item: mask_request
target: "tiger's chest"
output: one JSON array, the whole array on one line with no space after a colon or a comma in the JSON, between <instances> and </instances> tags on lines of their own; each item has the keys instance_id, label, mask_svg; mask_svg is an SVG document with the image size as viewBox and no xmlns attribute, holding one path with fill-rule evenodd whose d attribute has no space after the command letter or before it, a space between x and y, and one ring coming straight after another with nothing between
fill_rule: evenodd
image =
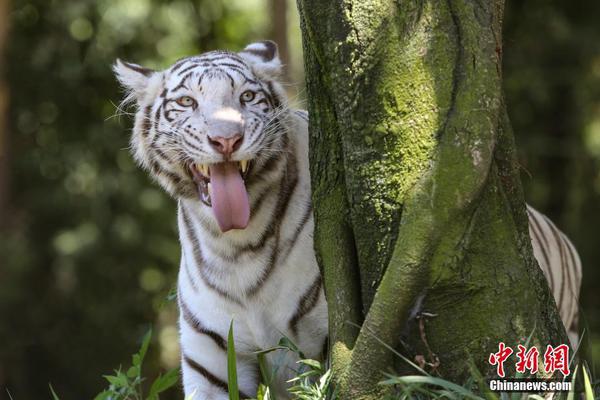
<instances>
[{"instance_id":1,"label":"tiger's chest","mask_svg":"<svg viewBox=\"0 0 600 400\"><path fill-rule=\"evenodd\" d=\"M211 240L208 232L202 233L201 220L191 227L199 229L198 240L182 240L183 257L180 278L180 285L191 308L197 310L209 328L226 338L230 322L234 321L234 333L237 353L250 354L258 350L273 347L286 335L308 355L316 356L320 353L327 328L326 303L322 291L317 263L314 255L312 234L313 228L312 211L306 198L297 198L290 201L291 213L285 216L276 232L265 229L252 240L240 241L240 245L229 243L225 245L215 240ZM196 289L192 288L190 282L194 282Z\"/></svg>"}]
</instances>

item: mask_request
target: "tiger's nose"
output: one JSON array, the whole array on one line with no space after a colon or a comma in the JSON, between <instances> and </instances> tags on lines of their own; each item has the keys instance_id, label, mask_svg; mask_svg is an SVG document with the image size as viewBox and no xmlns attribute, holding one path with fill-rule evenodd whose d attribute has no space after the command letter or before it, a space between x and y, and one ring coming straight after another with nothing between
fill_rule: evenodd
<instances>
[{"instance_id":1,"label":"tiger's nose","mask_svg":"<svg viewBox=\"0 0 600 400\"><path fill-rule=\"evenodd\" d=\"M218 136L212 137L208 136L208 140L211 146L218 152L228 157L241 146L242 142L242 135L238 134L230 137L224 137Z\"/></svg>"}]
</instances>

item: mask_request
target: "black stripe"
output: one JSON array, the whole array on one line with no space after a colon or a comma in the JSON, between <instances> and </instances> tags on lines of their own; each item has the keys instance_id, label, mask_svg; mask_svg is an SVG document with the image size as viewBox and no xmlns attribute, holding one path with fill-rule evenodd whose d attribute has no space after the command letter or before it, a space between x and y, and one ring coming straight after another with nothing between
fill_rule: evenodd
<instances>
[{"instance_id":1,"label":"black stripe","mask_svg":"<svg viewBox=\"0 0 600 400\"><path fill-rule=\"evenodd\" d=\"M150 105L145 107L143 116L142 127L142 136L147 137L149 133L151 126L151 119L150 114L152 109L152 105Z\"/></svg>"},{"instance_id":2,"label":"black stripe","mask_svg":"<svg viewBox=\"0 0 600 400\"><path fill-rule=\"evenodd\" d=\"M197 58L193 57L186 57L179 60L171 67L170 72L170 73L174 73L175 72L184 65L188 62L191 62L195 60Z\"/></svg>"},{"instance_id":3,"label":"black stripe","mask_svg":"<svg viewBox=\"0 0 600 400\"><path fill-rule=\"evenodd\" d=\"M181 296L177 296L179 297L179 307L183 317L190 327L194 329L197 333L205 335L211 338L218 347L227 352L227 344L225 339L220 335L216 332L205 327L193 314L186 303Z\"/></svg>"},{"instance_id":4,"label":"black stripe","mask_svg":"<svg viewBox=\"0 0 600 400\"><path fill-rule=\"evenodd\" d=\"M276 54L276 46L273 42L269 41L263 41L259 42L265 46L262 48L247 48L242 51L256 56L260 58L264 61L270 61L274 59Z\"/></svg>"},{"instance_id":5,"label":"black stripe","mask_svg":"<svg viewBox=\"0 0 600 400\"><path fill-rule=\"evenodd\" d=\"M581 277L578 276L577 271L577 263L574 254L574 250L572 247L572 245L566 236L563 234L562 236L567 248L569 253L569 257L571 261L571 265L569 267L573 269L574 276L571 287L571 293L573 297L571 311L573 315L573 320L577 319L578 309L578 305L579 299L577 287L580 281ZM577 329L577 324L575 324L575 329ZM573 322L572 320L571 326L573 326Z\"/></svg>"},{"instance_id":6,"label":"black stripe","mask_svg":"<svg viewBox=\"0 0 600 400\"><path fill-rule=\"evenodd\" d=\"M576 294L574 293L573 286L574 279L571 273L574 273L573 269L574 265L572 261L573 261L570 251L569 247L562 232L558 231L562 246L565 253L565 266L566 276L568 279L565 284L572 297L572 298L576 298Z\"/></svg>"},{"instance_id":7,"label":"black stripe","mask_svg":"<svg viewBox=\"0 0 600 400\"><path fill-rule=\"evenodd\" d=\"M248 64L240 57L234 53L230 52L223 52L218 55L209 53L201 57L200 56L200 60L206 62L218 63L219 61L226 60L229 62L233 61L238 63L247 68Z\"/></svg>"},{"instance_id":8,"label":"black stripe","mask_svg":"<svg viewBox=\"0 0 600 400\"><path fill-rule=\"evenodd\" d=\"M302 119L307 122L309 122L309 119L308 114L306 111L302 110L297 110L293 112Z\"/></svg>"},{"instance_id":9,"label":"black stripe","mask_svg":"<svg viewBox=\"0 0 600 400\"><path fill-rule=\"evenodd\" d=\"M299 321L315 307L319 298L322 281L320 275L318 274L312 284L300 299L299 303L294 314L288 323L289 327L293 334L297 337L298 333L298 325Z\"/></svg>"},{"instance_id":10,"label":"black stripe","mask_svg":"<svg viewBox=\"0 0 600 400\"><path fill-rule=\"evenodd\" d=\"M142 74L147 77L148 77L154 73L155 71L151 69L127 62L122 61L125 66L130 69L137 72Z\"/></svg>"},{"instance_id":11,"label":"black stripe","mask_svg":"<svg viewBox=\"0 0 600 400\"><path fill-rule=\"evenodd\" d=\"M560 289L560 293L558 305L559 310L562 308L563 304L564 288L567 283L567 276L565 275L565 271L564 267L566 263L565 261L565 257L563 245L559 235L556 230L554 226L550 221L546 219L546 221L549 226L554 238L558 245L560 258L562 275L562 282Z\"/></svg>"},{"instance_id":12,"label":"black stripe","mask_svg":"<svg viewBox=\"0 0 600 400\"><path fill-rule=\"evenodd\" d=\"M228 64L225 63L221 64L217 64L218 66L214 68L221 72L230 71L237 73L242 76L245 80L247 82L257 85L258 83L259 82L249 77L246 73L245 68L244 69L233 65L234 64ZM227 68L227 70L220 68L218 68L222 66L223 66Z\"/></svg>"},{"instance_id":13,"label":"black stripe","mask_svg":"<svg viewBox=\"0 0 600 400\"><path fill-rule=\"evenodd\" d=\"M532 223L532 231L536 237L540 249L541 249L543 257L548 269L547 273L548 277L549 285L552 291L555 289L554 284L554 280L549 258L546 250L549 246L546 238L543 234L540 226L537 220L537 216L528 210L527 210L529 218Z\"/></svg>"},{"instance_id":14,"label":"black stripe","mask_svg":"<svg viewBox=\"0 0 600 400\"><path fill-rule=\"evenodd\" d=\"M150 161L151 168L153 173L158 176L163 175L169 178L173 183L177 185L181 182L182 178L176 174L167 170L166 170L160 166L156 160L152 159Z\"/></svg>"},{"instance_id":15,"label":"black stripe","mask_svg":"<svg viewBox=\"0 0 600 400\"><path fill-rule=\"evenodd\" d=\"M265 199L271 194L272 194L273 185L270 185L263 189L263 190L258 196L252 205L251 210L251 218L256 215L260 212Z\"/></svg>"},{"instance_id":16,"label":"black stripe","mask_svg":"<svg viewBox=\"0 0 600 400\"><path fill-rule=\"evenodd\" d=\"M255 135L255 136L247 145L248 148L252 148L252 147L257 141L261 139L261 134L257 134L259 135ZM261 132L262 134L267 128L267 126L265 126ZM253 134L256 129L256 124L253 129ZM251 110L248 110L249 112L254 114L255 113ZM257 116L258 118L256 119L260 119L262 117L258 116Z\"/></svg>"},{"instance_id":17,"label":"black stripe","mask_svg":"<svg viewBox=\"0 0 600 400\"><path fill-rule=\"evenodd\" d=\"M180 77L185 73L197 67L202 66L199 64L195 63L181 70L177 75Z\"/></svg>"},{"instance_id":18,"label":"black stripe","mask_svg":"<svg viewBox=\"0 0 600 400\"><path fill-rule=\"evenodd\" d=\"M295 156L292 148L292 154L288 158L288 162L286 166L286 170L281 183L281 188L275 210L274 214L271 219L270 224L273 228L273 233L275 237L275 243L269 263L262 273L258 280L252 286L248 288L246 292L248 296L252 297L262 288L264 284L269 278L277 262L279 242L279 235L281 226L290 201L297 185L298 181L298 170Z\"/></svg>"},{"instance_id":19,"label":"black stripe","mask_svg":"<svg viewBox=\"0 0 600 400\"><path fill-rule=\"evenodd\" d=\"M266 90L261 87L261 89L257 90L257 93L259 93L263 95L267 100L269 104L270 107L274 109L277 108L275 100L271 94Z\"/></svg>"},{"instance_id":20,"label":"black stripe","mask_svg":"<svg viewBox=\"0 0 600 400\"><path fill-rule=\"evenodd\" d=\"M327 360L327 358L329 351L329 340L328 335L326 335L324 341L321 352L321 360Z\"/></svg>"},{"instance_id":21,"label":"black stripe","mask_svg":"<svg viewBox=\"0 0 600 400\"><path fill-rule=\"evenodd\" d=\"M196 372L201 375L209 382L213 385L221 389L226 393L228 393L228 386L226 382L214 375L201 365L194 360L187 356L188 355L183 354L183 359L186 364ZM240 390L239 391L241 398L246 399L251 399L251 396L249 396Z\"/></svg>"},{"instance_id":22,"label":"black stripe","mask_svg":"<svg viewBox=\"0 0 600 400\"><path fill-rule=\"evenodd\" d=\"M573 320L571 322L570 326L568 327L568 331L573 333L578 334L579 318L579 313L577 307L576 308Z\"/></svg>"},{"instance_id":23,"label":"black stripe","mask_svg":"<svg viewBox=\"0 0 600 400\"><path fill-rule=\"evenodd\" d=\"M197 268L204 283L211 289L223 297L241 306L243 306L242 302L231 294L212 283L206 273L205 268L209 267L203 259L200 248L199 242L194 230L189 216L184 206L180 205L181 214L184 223L185 231L192 244L192 254Z\"/></svg>"},{"instance_id":24,"label":"black stripe","mask_svg":"<svg viewBox=\"0 0 600 400\"><path fill-rule=\"evenodd\" d=\"M178 85L172 89L172 92L174 92L185 86L185 83L193 73L193 71L190 72L188 72L183 78L182 77Z\"/></svg>"},{"instance_id":25,"label":"black stripe","mask_svg":"<svg viewBox=\"0 0 600 400\"><path fill-rule=\"evenodd\" d=\"M282 103L274 89L272 81L267 81L267 86L270 93L272 97L274 106L279 108Z\"/></svg>"},{"instance_id":26,"label":"black stripe","mask_svg":"<svg viewBox=\"0 0 600 400\"><path fill-rule=\"evenodd\" d=\"M275 169L278 165L278 161L282 159L279 154L272 154L263 164L253 175L256 176L263 176L268 173ZM289 145L289 138L287 132L284 131L280 137L280 139L278 139L282 141L280 148L285 151Z\"/></svg>"},{"instance_id":27,"label":"black stripe","mask_svg":"<svg viewBox=\"0 0 600 400\"><path fill-rule=\"evenodd\" d=\"M163 161L168 162L172 162L172 160L161 150L157 147L155 143L152 143L151 145L151 149L154 151L155 155L162 159Z\"/></svg>"},{"instance_id":28,"label":"black stripe","mask_svg":"<svg viewBox=\"0 0 600 400\"><path fill-rule=\"evenodd\" d=\"M169 178L174 184L178 184L181 182L182 178L175 173L167 170L161 167L157 161L153 159L150 159L149 164L150 162L151 169L154 174L158 176L163 175Z\"/></svg>"},{"instance_id":29,"label":"black stripe","mask_svg":"<svg viewBox=\"0 0 600 400\"><path fill-rule=\"evenodd\" d=\"M161 111L163 108L163 104L160 104L155 113L154 126L155 129L158 133L158 128L160 121Z\"/></svg>"},{"instance_id":30,"label":"black stripe","mask_svg":"<svg viewBox=\"0 0 600 400\"><path fill-rule=\"evenodd\" d=\"M563 240L568 251L569 257L571 263L569 267L572 268L575 275L575 279L571 282L576 285L576 280L579 280L580 278L577 274L577 264L574 253L574 249L573 249L571 244L564 234L561 235L562 239Z\"/></svg>"},{"instance_id":31,"label":"black stripe","mask_svg":"<svg viewBox=\"0 0 600 400\"><path fill-rule=\"evenodd\" d=\"M194 279L189 269L188 264L184 256L183 264L186 274L194 292L196 293L198 292L198 288Z\"/></svg>"},{"instance_id":32,"label":"black stripe","mask_svg":"<svg viewBox=\"0 0 600 400\"><path fill-rule=\"evenodd\" d=\"M182 141L187 145L193 149L197 151L202 152L202 149L198 146L190 142L184 134L182 137Z\"/></svg>"}]
</instances>

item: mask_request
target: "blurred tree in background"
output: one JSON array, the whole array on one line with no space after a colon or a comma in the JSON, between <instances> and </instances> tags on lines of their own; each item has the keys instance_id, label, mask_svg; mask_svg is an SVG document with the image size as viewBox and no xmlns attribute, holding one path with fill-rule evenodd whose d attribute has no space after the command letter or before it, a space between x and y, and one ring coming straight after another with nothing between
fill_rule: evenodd
<instances>
[{"instance_id":1,"label":"blurred tree in background","mask_svg":"<svg viewBox=\"0 0 600 400\"><path fill-rule=\"evenodd\" d=\"M279 40L289 34L287 82L301 86L302 68L298 21L294 1L276 0L95 0L0 0L0 253L0 400L8 387L15 400L50 398L47 383L51 382L63 399L89 399L106 385L101 375L128 363L148 327L155 326L154 343L150 351L146 374L153 377L162 369L178 365L178 355L175 306L166 299L175 281L179 260L174 202L137 170L127 150L131 118L114 114L121 95L111 72L111 64L117 57L162 69L180 57L217 48L238 50L251 41L271 37ZM509 111L518 141L528 201L557 221L578 246L583 260L585 277L582 304L592 330L600 333L600 269L600 246L596 246L600 223L600 27L597 22L600 4L592 0L508 0L505 28L505 86ZM275 24L273 15L286 15L289 24ZM175 389L164 399L181 397ZM4 100L9 100L8 114L1 108ZM595 350L600 348L600 338L597 333Z\"/></svg>"},{"instance_id":2,"label":"blurred tree in background","mask_svg":"<svg viewBox=\"0 0 600 400\"><path fill-rule=\"evenodd\" d=\"M580 327L589 329L587 338L592 340L597 374L600 370L600 262L600 116L600 26L597 21L600 14L600 2L591 0L507 0L504 43L504 81L509 115L514 129L522 172L521 176L527 201L552 219L574 242L582 259L584 276L580 301L582 312Z\"/></svg>"}]
</instances>

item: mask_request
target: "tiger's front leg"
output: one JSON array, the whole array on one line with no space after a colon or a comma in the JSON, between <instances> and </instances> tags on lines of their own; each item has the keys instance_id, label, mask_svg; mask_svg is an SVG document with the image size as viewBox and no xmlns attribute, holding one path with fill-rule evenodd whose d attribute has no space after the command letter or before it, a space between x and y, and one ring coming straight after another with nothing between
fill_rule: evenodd
<instances>
[{"instance_id":1,"label":"tiger's front leg","mask_svg":"<svg viewBox=\"0 0 600 400\"><path fill-rule=\"evenodd\" d=\"M216 333L205 328L185 309L180 306L180 317L182 370L185 399L202 400L228 400L227 369L227 344L223 337ZM247 399L255 397L258 384L258 367L255 357L238 354L236 358L237 364L237 375L240 398Z\"/></svg>"}]
</instances>

